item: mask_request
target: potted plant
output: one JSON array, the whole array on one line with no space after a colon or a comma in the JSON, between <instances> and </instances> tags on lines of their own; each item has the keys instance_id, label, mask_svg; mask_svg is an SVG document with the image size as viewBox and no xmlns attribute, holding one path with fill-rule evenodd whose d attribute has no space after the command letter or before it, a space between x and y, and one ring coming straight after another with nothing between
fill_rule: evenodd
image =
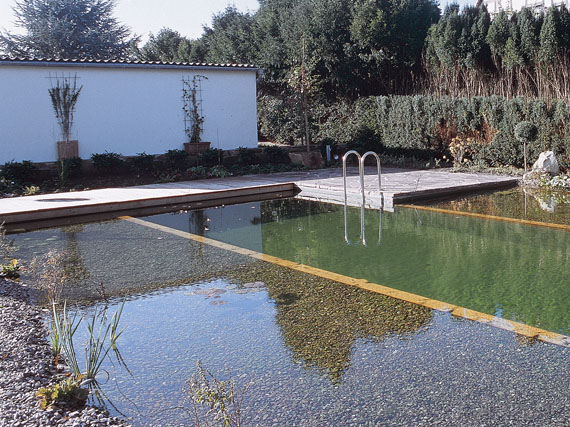
<instances>
[{"instance_id":1,"label":"potted plant","mask_svg":"<svg viewBox=\"0 0 570 427\"><path fill-rule=\"evenodd\" d=\"M189 142L184 143L184 148L189 154L199 153L208 150L210 146L210 142L205 142L201 140L201 135L203 131L204 118L202 114L201 81L208 78L201 75L196 75L190 79L183 79L183 104L185 131L189 139Z\"/></svg>"},{"instance_id":2,"label":"potted plant","mask_svg":"<svg viewBox=\"0 0 570 427\"><path fill-rule=\"evenodd\" d=\"M72 77L66 77L58 78L55 85L49 91L49 93L62 136L62 140L57 142L58 160L60 160L79 157L78 146L78 140L70 140L75 108L82 86L77 88L77 76Z\"/></svg>"}]
</instances>

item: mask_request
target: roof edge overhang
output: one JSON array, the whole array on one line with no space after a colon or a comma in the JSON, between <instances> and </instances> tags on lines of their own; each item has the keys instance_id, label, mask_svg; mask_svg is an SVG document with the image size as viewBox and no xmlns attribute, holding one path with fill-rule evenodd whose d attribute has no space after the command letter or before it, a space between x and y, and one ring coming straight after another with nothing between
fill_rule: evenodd
<instances>
[{"instance_id":1,"label":"roof edge overhang","mask_svg":"<svg viewBox=\"0 0 570 427\"><path fill-rule=\"evenodd\" d=\"M264 70L252 64L225 64L203 63L177 63L155 62L131 61L105 60L66 60L54 59L32 58L13 58L0 56L0 66L25 66L48 67L74 67L97 68L111 68L161 70L165 69L170 70L184 70L207 71L219 70L222 71L248 71L256 73L258 80L262 75Z\"/></svg>"}]
</instances>

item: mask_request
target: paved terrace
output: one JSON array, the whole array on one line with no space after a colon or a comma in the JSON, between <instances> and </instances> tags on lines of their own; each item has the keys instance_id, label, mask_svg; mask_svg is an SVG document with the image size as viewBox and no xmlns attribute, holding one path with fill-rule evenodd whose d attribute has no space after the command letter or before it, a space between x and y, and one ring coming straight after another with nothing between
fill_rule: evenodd
<instances>
[{"instance_id":1,"label":"paved terrace","mask_svg":"<svg viewBox=\"0 0 570 427\"><path fill-rule=\"evenodd\" d=\"M318 170L247 176L114 188L0 199L0 222L16 225L32 221L50 221L56 226L58 220L86 215L85 220L102 219L118 216L137 209L137 214L143 215L176 209L177 207L194 208L291 196L300 191L299 197L335 203L344 203L342 169L324 169ZM378 191L378 180L375 168L365 168L365 189L367 207L391 209L394 204L461 193L511 186L516 184L517 179L512 177L466 173L454 173L443 170L426 170L422 171L393 168L382 168L382 192ZM359 179L356 168L349 168L347 181L349 206L360 206L361 200Z\"/></svg>"}]
</instances>

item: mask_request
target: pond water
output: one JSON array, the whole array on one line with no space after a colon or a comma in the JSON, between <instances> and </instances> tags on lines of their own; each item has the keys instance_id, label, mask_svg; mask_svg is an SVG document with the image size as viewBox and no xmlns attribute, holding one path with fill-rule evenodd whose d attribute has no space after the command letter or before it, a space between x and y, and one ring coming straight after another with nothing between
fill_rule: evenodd
<instances>
[{"instance_id":1,"label":"pond water","mask_svg":"<svg viewBox=\"0 0 570 427\"><path fill-rule=\"evenodd\" d=\"M570 349L532 341L505 331L261 261L126 220L118 220L14 235L23 261L53 249L66 249L68 267L74 274L63 295L78 312L89 316L106 296L112 313L126 299L121 324L126 328L118 344L129 373L117 363L106 362L102 384L111 413L126 415L134 425L177 425L193 423L187 383L199 361L219 379L233 378L240 387L250 383L243 402L245 425L314 425L445 424L531 423L565 424L569 408ZM145 221L205 236L264 253L496 315L567 334L570 329L568 277L568 232L564 231L401 208L392 213L365 212L367 247L359 244L360 210L348 209L347 232L351 245L345 243L343 207L292 199L263 202L146 217ZM77 335L78 355L88 335L82 326Z\"/></svg>"}]
</instances>

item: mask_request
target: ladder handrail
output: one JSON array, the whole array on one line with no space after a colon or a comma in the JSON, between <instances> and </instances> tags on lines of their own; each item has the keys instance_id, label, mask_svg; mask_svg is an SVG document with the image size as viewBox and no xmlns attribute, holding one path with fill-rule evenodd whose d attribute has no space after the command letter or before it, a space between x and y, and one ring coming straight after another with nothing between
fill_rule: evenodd
<instances>
[{"instance_id":1,"label":"ladder handrail","mask_svg":"<svg viewBox=\"0 0 570 427\"><path fill-rule=\"evenodd\" d=\"M344 195L345 205L347 202L347 197L346 174L346 164L347 160L352 154L356 155L358 163L360 179L361 188L360 189L363 193L363 179L361 163L361 155L355 150L351 150L346 152L343 156L342 160L343 166L343 175L344 191Z\"/></svg>"},{"instance_id":2,"label":"ladder handrail","mask_svg":"<svg viewBox=\"0 0 570 427\"><path fill-rule=\"evenodd\" d=\"M364 175L364 165L366 157L370 156L371 155L375 157L377 165L378 181L378 190L381 195L381 168L380 159L377 153L376 153L372 151L368 151L360 158L360 162L362 171L362 175ZM364 192L364 187L363 190Z\"/></svg>"},{"instance_id":3,"label":"ladder handrail","mask_svg":"<svg viewBox=\"0 0 570 427\"><path fill-rule=\"evenodd\" d=\"M342 159L343 169L344 199L344 224L345 240L347 244L351 244L348 238L347 219L347 187L346 180L347 172L346 167L347 159L354 154L357 158L359 170L359 174L360 190L362 198L361 211L361 234L360 239L363 245L366 246L365 227L365 197L364 174L364 164L366 157L373 155L375 158L377 163L378 183L378 188L382 201L380 209L379 226L379 237L378 242L380 245L381 237L381 228L383 201L381 190L381 168L380 159L377 153L370 151L361 156L356 150L350 150L345 153Z\"/></svg>"},{"instance_id":4,"label":"ladder handrail","mask_svg":"<svg viewBox=\"0 0 570 427\"><path fill-rule=\"evenodd\" d=\"M344 197L344 232L345 242L350 245L351 243L348 237L347 214L347 186L346 179L347 173L346 166L347 160L350 156L354 154L357 158L358 163L361 189L361 193L363 194L363 181L362 170L360 161L362 156L355 150L350 150L344 154L342 158L343 170ZM362 219L363 213L361 213L361 238L362 240L363 224Z\"/></svg>"}]
</instances>

